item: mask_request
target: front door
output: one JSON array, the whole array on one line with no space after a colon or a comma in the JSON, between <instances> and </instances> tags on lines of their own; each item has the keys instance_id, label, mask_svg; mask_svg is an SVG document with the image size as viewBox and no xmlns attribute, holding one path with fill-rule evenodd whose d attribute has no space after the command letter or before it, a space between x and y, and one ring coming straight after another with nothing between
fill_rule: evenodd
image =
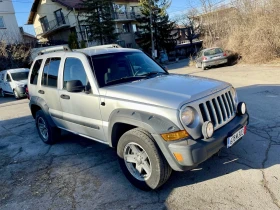
<instances>
[{"instance_id":1,"label":"front door","mask_svg":"<svg viewBox=\"0 0 280 210\"><path fill-rule=\"evenodd\" d=\"M12 80L10 74L7 72L4 78L4 84L3 88L4 92L9 94L13 94L12 85Z\"/></svg>"},{"instance_id":2,"label":"front door","mask_svg":"<svg viewBox=\"0 0 280 210\"><path fill-rule=\"evenodd\" d=\"M99 104L100 104L100 99L98 94L92 92L92 88L94 84L90 84L89 78L85 70L85 66L87 61L86 58L79 57L75 56L76 57L66 57L65 60L63 76L63 86L61 90L59 90L60 100L63 112L63 118L65 126L68 130L73 131L81 135L85 135L86 137L90 137L101 141L105 141ZM80 80L85 88L85 90L81 92L67 92L66 87L67 82L73 80Z\"/></svg>"}]
</instances>

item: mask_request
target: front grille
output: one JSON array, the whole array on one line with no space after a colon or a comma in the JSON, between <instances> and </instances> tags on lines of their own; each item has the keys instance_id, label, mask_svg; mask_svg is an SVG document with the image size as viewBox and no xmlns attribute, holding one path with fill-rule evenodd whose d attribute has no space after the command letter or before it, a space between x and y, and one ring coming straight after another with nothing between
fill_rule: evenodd
<instances>
[{"instance_id":1,"label":"front grille","mask_svg":"<svg viewBox=\"0 0 280 210\"><path fill-rule=\"evenodd\" d=\"M199 104L199 106L202 116L204 122L207 121L212 121L214 128L220 127L225 124L231 119L235 116L235 108L232 96L230 91L229 91L210 99L203 103Z\"/></svg>"}]
</instances>

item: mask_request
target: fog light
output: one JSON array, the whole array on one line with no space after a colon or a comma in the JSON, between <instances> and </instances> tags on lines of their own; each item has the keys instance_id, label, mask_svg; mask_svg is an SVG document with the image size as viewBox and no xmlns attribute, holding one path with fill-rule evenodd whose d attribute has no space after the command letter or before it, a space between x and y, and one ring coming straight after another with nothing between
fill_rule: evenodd
<instances>
[{"instance_id":1,"label":"fog light","mask_svg":"<svg viewBox=\"0 0 280 210\"><path fill-rule=\"evenodd\" d=\"M246 104L244 102L240 102L239 104L238 102L237 109L237 114L240 115L244 115L246 112Z\"/></svg>"},{"instance_id":2,"label":"fog light","mask_svg":"<svg viewBox=\"0 0 280 210\"><path fill-rule=\"evenodd\" d=\"M204 138L209 139L207 138L211 138L214 132L214 127L212 122L211 121L207 121L203 123L202 127L202 131Z\"/></svg>"}]
</instances>

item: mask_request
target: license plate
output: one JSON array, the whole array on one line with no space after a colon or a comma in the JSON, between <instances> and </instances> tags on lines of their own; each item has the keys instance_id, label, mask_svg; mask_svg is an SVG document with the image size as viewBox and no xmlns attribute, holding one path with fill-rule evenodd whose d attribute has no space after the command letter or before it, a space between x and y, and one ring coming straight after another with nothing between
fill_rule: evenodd
<instances>
[{"instance_id":1,"label":"license plate","mask_svg":"<svg viewBox=\"0 0 280 210\"><path fill-rule=\"evenodd\" d=\"M231 147L234 143L244 136L244 128L245 130L244 126L243 128L239 130L231 136L227 138L227 148Z\"/></svg>"}]
</instances>

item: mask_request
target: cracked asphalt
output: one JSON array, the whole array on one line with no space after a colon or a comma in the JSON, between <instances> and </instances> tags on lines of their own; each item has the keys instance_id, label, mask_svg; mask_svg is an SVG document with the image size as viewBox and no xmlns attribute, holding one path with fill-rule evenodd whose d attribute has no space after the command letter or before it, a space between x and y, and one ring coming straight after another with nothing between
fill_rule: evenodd
<instances>
[{"instance_id":1,"label":"cracked asphalt","mask_svg":"<svg viewBox=\"0 0 280 210\"><path fill-rule=\"evenodd\" d=\"M183 172L173 172L168 182L160 189L150 192L143 192L131 186L122 173L118 165L115 151L105 145L65 132L59 142L52 146L43 144L38 135L28 107L28 100L24 99L16 101L12 97L0 98L0 209L113 209L254 209L280 209L280 76L280 68L264 66L236 66L212 69L204 71L191 67L187 67L187 61L183 61L168 66L171 73L188 74L218 79L232 83L236 87L240 101L246 101L250 116L250 123L247 134L240 142L230 149L223 149L218 156L214 156L191 171Z\"/></svg>"}]
</instances>

